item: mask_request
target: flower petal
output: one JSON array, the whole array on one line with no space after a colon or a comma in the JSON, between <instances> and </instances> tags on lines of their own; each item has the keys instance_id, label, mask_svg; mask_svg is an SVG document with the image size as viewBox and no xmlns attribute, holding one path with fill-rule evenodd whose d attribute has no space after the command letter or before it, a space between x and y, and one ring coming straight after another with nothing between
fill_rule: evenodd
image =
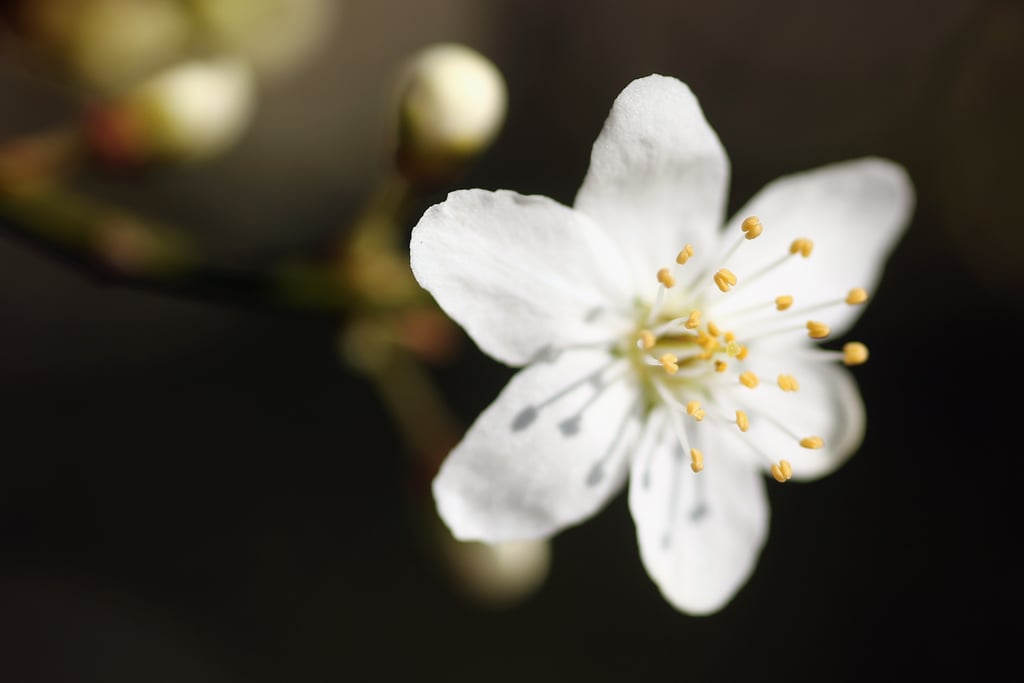
<instances>
[{"instance_id":1,"label":"flower petal","mask_svg":"<svg viewBox=\"0 0 1024 683\"><path fill-rule=\"evenodd\" d=\"M723 219L729 180L729 162L722 145L705 118L695 96L686 85L674 78L654 75L632 81L617 98L592 151L589 170L575 199L574 207L592 217L615 241L629 263L639 293L653 292L656 269L670 264L687 242L704 251L717 242L717 232Z\"/></svg>"},{"instance_id":2,"label":"flower petal","mask_svg":"<svg viewBox=\"0 0 1024 683\"><path fill-rule=\"evenodd\" d=\"M566 352L555 360L535 362L517 373L492 405L481 414L461 442L446 459L432 485L441 516L457 539L493 542L546 537L595 513L624 484L627 456L639 430L640 395L624 362L600 351L580 350Z\"/></svg>"},{"instance_id":3,"label":"flower petal","mask_svg":"<svg viewBox=\"0 0 1024 683\"><path fill-rule=\"evenodd\" d=\"M786 459L791 463L794 479L808 480L823 477L841 466L861 445L866 426L865 408L852 374L847 368L829 363L797 362L780 355L770 355L753 349L745 364L763 380L754 391L741 387L732 394L731 409L742 409L747 413L750 424L749 432L729 431L727 448L736 455L748 454L752 462L756 459L766 471L772 463L763 456L756 456L753 447L775 460ZM784 392L774 383L779 374L790 374L797 379L800 388L794 392ZM812 436L823 438L824 446L817 449L802 448L798 440Z\"/></svg>"},{"instance_id":4,"label":"flower petal","mask_svg":"<svg viewBox=\"0 0 1024 683\"><path fill-rule=\"evenodd\" d=\"M767 314L776 295L794 296L793 310L832 299L842 299L854 287L863 287L872 295L890 254L909 222L914 204L914 191L906 171L894 162L878 158L865 158L834 164L777 179L763 188L726 226L740 236L739 225L746 216L757 215L764 226L762 235L749 243L744 243L728 262L728 268L738 275L740 286L726 295L728 310L737 310L763 302ZM813 318L831 325L833 337L842 334L859 316L864 306L837 305L826 310L814 311ZM794 255L748 288L742 287L745 275L751 275L787 253L794 238L810 238L815 245L809 259Z\"/></svg>"},{"instance_id":5,"label":"flower petal","mask_svg":"<svg viewBox=\"0 0 1024 683\"><path fill-rule=\"evenodd\" d=\"M767 537L769 521L769 509L762 472L742 459L733 458L718 444L722 428L709 424L690 430L691 445L704 452L704 470L695 474L689 467L689 454L684 455L672 432L656 421L665 414L663 410L653 414L646 449L638 452L632 467L628 502L636 525L641 558L649 574L667 600L681 611L700 615L709 614L722 608L746 582L752 573Z\"/></svg>"},{"instance_id":6,"label":"flower petal","mask_svg":"<svg viewBox=\"0 0 1024 683\"><path fill-rule=\"evenodd\" d=\"M504 191L464 190L449 194L447 200L428 209L413 230L410 245L412 271L421 285L431 292L445 312L463 327L485 353L510 365L523 365L544 351L569 345L611 340L627 330L632 295L624 275L622 262L615 249L587 217L548 198Z\"/></svg>"}]
</instances>

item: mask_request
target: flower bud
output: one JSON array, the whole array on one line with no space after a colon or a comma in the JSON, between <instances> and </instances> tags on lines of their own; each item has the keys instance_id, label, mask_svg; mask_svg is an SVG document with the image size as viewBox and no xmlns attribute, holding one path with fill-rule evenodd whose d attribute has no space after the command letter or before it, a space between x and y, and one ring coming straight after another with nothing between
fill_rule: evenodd
<instances>
[{"instance_id":1,"label":"flower bud","mask_svg":"<svg viewBox=\"0 0 1024 683\"><path fill-rule=\"evenodd\" d=\"M135 165L156 162L192 162L206 160L225 150L238 139L247 127L255 111L255 91L252 71L246 63L236 59L223 58L214 60L184 62L162 72L110 103L99 105L88 119L86 134L92 148L101 159L116 165Z\"/></svg>"},{"instance_id":2,"label":"flower bud","mask_svg":"<svg viewBox=\"0 0 1024 683\"><path fill-rule=\"evenodd\" d=\"M551 542L545 539L518 541L509 541L492 544L473 542L462 542L451 539L446 551L456 585L468 598L486 605L497 607L509 605L522 601L537 591L548 577L551 561Z\"/></svg>"},{"instance_id":3,"label":"flower bud","mask_svg":"<svg viewBox=\"0 0 1024 683\"><path fill-rule=\"evenodd\" d=\"M410 59L399 79L399 122L397 159L400 169L410 180L429 184L443 182L489 145L497 135L504 121L507 107L507 88L502 74L490 60L468 47L450 42L428 47Z\"/></svg>"},{"instance_id":4,"label":"flower bud","mask_svg":"<svg viewBox=\"0 0 1024 683\"><path fill-rule=\"evenodd\" d=\"M286 76L307 61L319 49L325 45L334 25L340 4L339 0L187 0L193 9L201 29L210 43L240 56L251 62L261 76L273 78Z\"/></svg>"},{"instance_id":5,"label":"flower bud","mask_svg":"<svg viewBox=\"0 0 1024 683\"><path fill-rule=\"evenodd\" d=\"M86 87L108 94L119 93L181 57L187 49L191 36L191 23L182 6L175 0L23 0L11 6L9 14L14 31L28 50L47 61Z\"/></svg>"}]
</instances>

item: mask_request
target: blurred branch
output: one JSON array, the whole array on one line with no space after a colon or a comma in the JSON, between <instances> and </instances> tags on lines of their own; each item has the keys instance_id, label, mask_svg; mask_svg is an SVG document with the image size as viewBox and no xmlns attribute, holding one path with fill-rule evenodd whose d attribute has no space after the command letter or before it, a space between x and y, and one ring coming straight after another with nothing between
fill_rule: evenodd
<instances>
[{"instance_id":1,"label":"blurred branch","mask_svg":"<svg viewBox=\"0 0 1024 683\"><path fill-rule=\"evenodd\" d=\"M422 304L427 298L408 273L408 264L397 251L396 213L408 204L409 190L404 183L389 182L369 201L365 210L328 259L286 258L264 271L228 269L211 262L185 231L148 220L68 188L63 178L75 167L80 152L77 137L63 132L13 140L0 147L0 227L99 282L149 290L191 299L329 315L342 315L363 310L389 310Z\"/></svg>"}]
</instances>

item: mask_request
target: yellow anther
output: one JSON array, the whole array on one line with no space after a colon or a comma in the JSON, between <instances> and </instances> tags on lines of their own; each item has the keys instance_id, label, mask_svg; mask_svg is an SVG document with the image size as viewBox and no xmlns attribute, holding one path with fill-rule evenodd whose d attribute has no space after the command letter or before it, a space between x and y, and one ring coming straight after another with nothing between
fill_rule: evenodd
<instances>
[{"instance_id":1,"label":"yellow anther","mask_svg":"<svg viewBox=\"0 0 1024 683\"><path fill-rule=\"evenodd\" d=\"M698 422L702 422L706 415L705 409L699 409L693 413L694 420Z\"/></svg>"},{"instance_id":2,"label":"yellow anther","mask_svg":"<svg viewBox=\"0 0 1024 683\"><path fill-rule=\"evenodd\" d=\"M789 250L791 255L799 253L802 257L807 258L811 255L814 246L812 240L805 238L798 238L791 243Z\"/></svg>"},{"instance_id":3,"label":"yellow anther","mask_svg":"<svg viewBox=\"0 0 1024 683\"><path fill-rule=\"evenodd\" d=\"M678 360L674 354L666 353L658 359L666 373L672 375L677 373L679 369L677 362Z\"/></svg>"},{"instance_id":4,"label":"yellow anther","mask_svg":"<svg viewBox=\"0 0 1024 683\"><path fill-rule=\"evenodd\" d=\"M725 361L721 360L715 360L715 371L719 373L726 372L728 365Z\"/></svg>"},{"instance_id":5,"label":"yellow anther","mask_svg":"<svg viewBox=\"0 0 1024 683\"><path fill-rule=\"evenodd\" d=\"M822 339L826 337L830 334L830 328L825 323L818 321L808 321L806 325L809 337L813 339Z\"/></svg>"},{"instance_id":6,"label":"yellow anther","mask_svg":"<svg viewBox=\"0 0 1024 683\"><path fill-rule=\"evenodd\" d=\"M686 328L692 330L698 328L700 325L700 315L701 315L699 310L694 309L690 313L686 322L684 325Z\"/></svg>"},{"instance_id":7,"label":"yellow anther","mask_svg":"<svg viewBox=\"0 0 1024 683\"><path fill-rule=\"evenodd\" d=\"M850 342L843 345L843 361L846 365L850 366L863 364L868 360L869 354L868 348L863 344L859 342Z\"/></svg>"},{"instance_id":8,"label":"yellow anther","mask_svg":"<svg viewBox=\"0 0 1024 683\"><path fill-rule=\"evenodd\" d=\"M756 216L751 216L742 221L741 228L744 233L747 240L751 240L757 237L762 233L763 229L760 219Z\"/></svg>"},{"instance_id":9,"label":"yellow anther","mask_svg":"<svg viewBox=\"0 0 1024 683\"><path fill-rule=\"evenodd\" d=\"M709 335L713 337L718 337L721 335L721 331L719 327L712 321L708 321L707 325L707 330Z\"/></svg>"},{"instance_id":10,"label":"yellow anther","mask_svg":"<svg viewBox=\"0 0 1024 683\"><path fill-rule=\"evenodd\" d=\"M657 273L657 279L664 287L669 288L673 287L675 283L675 279L668 268L661 268Z\"/></svg>"},{"instance_id":11,"label":"yellow anther","mask_svg":"<svg viewBox=\"0 0 1024 683\"><path fill-rule=\"evenodd\" d=\"M642 330L639 335L639 340L642 346L645 350L649 350L655 346L656 342L656 336L649 330Z\"/></svg>"},{"instance_id":12,"label":"yellow anther","mask_svg":"<svg viewBox=\"0 0 1024 683\"><path fill-rule=\"evenodd\" d=\"M773 464L771 467L771 474L778 482L783 483L789 480L792 476L792 467L788 460L780 460L778 464Z\"/></svg>"},{"instance_id":13,"label":"yellow anther","mask_svg":"<svg viewBox=\"0 0 1024 683\"><path fill-rule=\"evenodd\" d=\"M694 252L693 245L687 244L679 253L676 258L676 263L680 265L684 264L693 256Z\"/></svg>"},{"instance_id":14,"label":"yellow anther","mask_svg":"<svg viewBox=\"0 0 1024 683\"><path fill-rule=\"evenodd\" d=\"M749 421L748 417L745 412L741 410L736 410L736 422L741 432L747 432L749 428Z\"/></svg>"},{"instance_id":15,"label":"yellow anther","mask_svg":"<svg viewBox=\"0 0 1024 683\"><path fill-rule=\"evenodd\" d=\"M845 302L850 305L857 305L863 303L868 300L868 295L865 289L861 288L855 288L850 290L846 298Z\"/></svg>"},{"instance_id":16,"label":"yellow anther","mask_svg":"<svg viewBox=\"0 0 1024 683\"><path fill-rule=\"evenodd\" d=\"M713 276L713 280L716 285L722 292L726 292L738 282L736 275L727 269L722 268Z\"/></svg>"},{"instance_id":17,"label":"yellow anther","mask_svg":"<svg viewBox=\"0 0 1024 683\"><path fill-rule=\"evenodd\" d=\"M784 311L788 309L792 306L794 300L792 296L788 295L778 296L775 300L777 311Z\"/></svg>"},{"instance_id":18,"label":"yellow anther","mask_svg":"<svg viewBox=\"0 0 1024 683\"><path fill-rule=\"evenodd\" d=\"M746 371L739 376L740 382L745 386L752 389L759 385L759 380L756 374L751 371Z\"/></svg>"},{"instance_id":19,"label":"yellow anther","mask_svg":"<svg viewBox=\"0 0 1024 683\"><path fill-rule=\"evenodd\" d=\"M719 345L718 340L702 331L698 331L697 340L697 344L706 350L714 351Z\"/></svg>"},{"instance_id":20,"label":"yellow anther","mask_svg":"<svg viewBox=\"0 0 1024 683\"><path fill-rule=\"evenodd\" d=\"M736 358L739 360L745 360L748 355L749 350L746 346L740 345L736 354Z\"/></svg>"},{"instance_id":21,"label":"yellow anther","mask_svg":"<svg viewBox=\"0 0 1024 683\"><path fill-rule=\"evenodd\" d=\"M698 449L692 448L690 449L691 461L691 468L693 472L697 473L703 470L703 455Z\"/></svg>"},{"instance_id":22,"label":"yellow anther","mask_svg":"<svg viewBox=\"0 0 1024 683\"><path fill-rule=\"evenodd\" d=\"M686 410L687 414L692 415L701 408L701 404L699 400L692 400L686 404Z\"/></svg>"},{"instance_id":23,"label":"yellow anther","mask_svg":"<svg viewBox=\"0 0 1024 683\"><path fill-rule=\"evenodd\" d=\"M778 385L783 391L790 392L796 392L799 388L799 383L793 375L783 374L778 375Z\"/></svg>"},{"instance_id":24,"label":"yellow anther","mask_svg":"<svg viewBox=\"0 0 1024 683\"><path fill-rule=\"evenodd\" d=\"M724 335L724 338L727 343L735 342L736 338L735 333L731 331L727 331Z\"/></svg>"},{"instance_id":25,"label":"yellow anther","mask_svg":"<svg viewBox=\"0 0 1024 683\"><path fill-rule=\"evenodd\" d=\"M815 436L810 436L802 439L799 442L802 447L809 449L821 449L824 445L824 441L821 437Z\"/></svg>"}]
</instances>

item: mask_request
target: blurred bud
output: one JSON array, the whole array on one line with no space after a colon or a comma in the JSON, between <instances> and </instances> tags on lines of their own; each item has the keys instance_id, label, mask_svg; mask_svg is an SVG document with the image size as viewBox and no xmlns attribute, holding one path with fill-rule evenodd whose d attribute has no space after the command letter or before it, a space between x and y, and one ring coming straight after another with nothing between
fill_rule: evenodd
<instances>
[{"instance_id":1,"label":"blurred bud","mask_svg":"<svg viewBox=\"0 0 1024 683\"><path fill-rule=\"evenodd\" d=\"M287 75L313 56L317 50L324 46L333 28L341 0L188 0L204 30L217 48L230 51L249 60L260 75L272 78Z\"/></svg>"},{"instance_id":2,"label":"blurred bud","mask_svg":"<svg viewBox=\"0 0 1024 683\"><path fill-rule=\"evenodd\" d=\"M184 62L160 73L114 101L97 106L87 121L87 137L94 152L103 160L118 166L126 166L157 162L192 162L205 160L222 152L237 140L248 126L255 110L255 86L251 69L244 61L222 58L213 60Z\"/></svg>"},{"instance_id":3,"label":"blurred bud","mask_svg":"<svg viewBox=\"0 0 1024 683\"><path fill-rule=\"evenodd\" d=\"M489 607L506 607L521 601L533 594L543 585L549 573L551 564L551 543L547 540L511 541L492 544L473 542L460 542L448 535L442 542L442 550L456 588L468 598Z\"/></svg>"},{"instance_id":4,"label":"blurred bud","mask_svg":"<svg viewBox=\"0 0 1024 683\"><path fill-rule=\"evenodd\" d=\"M180 3L175 0L22 0L13 4L9 11L16 34L24 40L26 47L69 73L88 87L108 94L118 93L183 55L191 37L190 20Z\"/></svg>"},{"instance_id":5,"label":"blurred bud","mask_svg":"<svg viewBox=\"0 0 1024 683\"><path fill-rule=\"evenodd\" d=\"M398 105L399 121L397 159L400 170L410 181L423 184L442 184L475 156L484 151L497 135L504 121L507 107L507 92L504 78L496 66L484 56L463 45L444 43L426 48L411 59L399 77L398 89L399 101Z\"/></svg>"}]
</instances>

